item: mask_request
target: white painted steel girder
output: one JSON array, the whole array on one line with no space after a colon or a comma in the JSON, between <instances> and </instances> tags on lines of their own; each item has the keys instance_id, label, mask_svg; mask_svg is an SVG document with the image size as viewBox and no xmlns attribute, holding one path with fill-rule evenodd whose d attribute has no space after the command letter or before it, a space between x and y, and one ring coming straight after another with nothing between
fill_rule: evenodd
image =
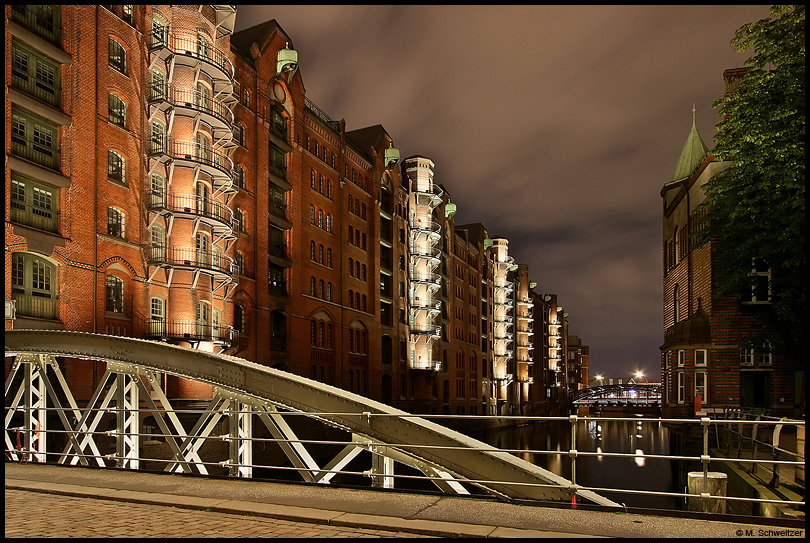
<instances>
[{"instance_id":1,"label":"white painted steel girder","mask_svg":"<svg viewBox=\"0 0 810 543\"><path fill-rule=\"evenodd\" d=\"M86 333L46 330L6 330L5 335L5 356L41 354L128 364L214 385L218 388L297 411L313 413L312 417L385 445L384 457L409 459L408 464L430 467L443 476L469 480L492 494L513 498L569 500L574 491L580 497L602 505L621 507L616 503L590 491L578 489L571 481L505 452L494 450L487 444L422 418L341 389L231 356L204 352L146 340ZM389 471L386 465L374 468L382 482ZM272 416L266 412L259 418ZM345 460L336 458L333 463Z\"/></svg>"}]
</instances>

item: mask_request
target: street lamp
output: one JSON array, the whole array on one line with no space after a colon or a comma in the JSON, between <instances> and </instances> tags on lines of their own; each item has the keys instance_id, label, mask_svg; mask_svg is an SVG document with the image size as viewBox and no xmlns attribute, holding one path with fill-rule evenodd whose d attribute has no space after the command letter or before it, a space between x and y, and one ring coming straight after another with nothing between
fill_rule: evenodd
<instances>
[{"instance_id":1,"label":"street lamp","mask_svg":"<svg viewBox=\"0 0 810 543\"><path fill-rule=\"evenodd\" d=\"M645 385L649 383L647 379L643 374L642 372L636 370L635 375L635 379L639 378L644 377L645 383ZM647 390L645 388L645 405L647 402L648 398L647 394Z\"/></svg>"}]
</instances>

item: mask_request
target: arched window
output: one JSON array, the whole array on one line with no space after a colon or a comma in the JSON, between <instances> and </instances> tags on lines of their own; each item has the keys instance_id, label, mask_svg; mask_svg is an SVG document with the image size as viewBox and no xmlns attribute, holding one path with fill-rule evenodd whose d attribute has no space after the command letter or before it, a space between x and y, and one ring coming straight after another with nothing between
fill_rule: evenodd
<instances>
[{"instance_id":1,"label":"arched window","mask_svg":"<svg viewBox=\"0 0 810 543\"><path fill-rule=\"evenodd\" d=\"M234 329L241 334L244 334L246 330L246 320L245 309L242 305L238 303L234 305Z\"/></svg>"},{"instance_id":2,"label":"arched window","mask_svg":"<svg viewBox=\"0 0 810 543\"><path fill-rule=\"evenodd\" d=\"M112 93L108 94L108 118L112 123L125 128L126 126L126 103L118 96Z\"/></svg>"},{"instance_id":3,"label":"arched window","mask_svg":"<svg viewBox=\"0 0 810 543\"><path fill-rule=\"evenodd\" d=\"M196 327L197 329L196 334L199 339L209 339L211 335L210 324L210 320L211 310L210 305L206 302L202 301L197 303L196 314Z\"/></svg>"},{"instance_id":4,"label":"arched window","mask_svg":"<svg viewBox=\"0 0 810 543\"><path fill-rule=\"evenodd\" d=\"M678 284L676 284L673 291L673 300L674 322L680 322L680 289Z\"/></svg>"},{"instance_id":5,"label":"arched window","mask_svg":"<svg viewBox=\"0 0 810 543\"><path fill-rule=\"evenodd\" d=\"M127 73L126 50L122 44L113 37L109 37L108 62L109 66L110 66L121 73L126 75Z\"/></svg>"},{"instance_id":6,"label":"arched window","mask_svg":"<svg viewBox=\"0 0 810 543\"><path fill-rule=\"evenodd\" d=\"M121 238L125 238L125 217L124 212L117 208L113 207L108 207L107 233L109 235Z\"/></svg>"},{"instance_id":7,"label":"arched window","mask_svg":"<svg viewBox=\"0 0 810 543\"><path fill-rule=\"evenodd\" d=\"M315 296L316 280L314 276L311 277L310 286L310 294L311 296Z\"/></svg>"},{"instance_id":8,"label":"arched window","mask_svg":"<svg viewBox=\"0 0 810 543\"><path fill-rule=\"evenodd\" d=\"M124 313L124 281L120 278L114 275L107 275L106 280L106 311L114 313Z\"/></svg>"},{"instance_id":9,"label":"arched window","mask_svg":"<svg viewBox=\"0 0 810 543\"><path fill-rule=\"evenodd\" d=\"M108 150L108 178L122 184L126 184L126 162L123 156L117 152L112 150Z\"/></svg>"},{"instance_id":10,"label":"arched window","mask_svg":"<svg viewBox=\"0 0 810 543\"><path fill-rule=\"evenodd\" d=\"M310 250L311 256L310 254L311 260L311 261L315 262L315 248L316 246L315 241L311 241L310 244Z\"/></svg>"},{"instance_id":11,"label":"arched window","mask_svg":"<svg viewBox=\"0 0 810 543\"><path fill-rule=\"evenodd\" d=\"M198 232L196 236L196 249L197 263L200 265L208 265L210 262L210 240L204 233Z\"/></svg>"},{"instance_id":12,"label":"arched window","mask_svg":"<svg viewBox=\"0 0 810 543\"><path fill-rule=\"evenodd\" d=\"M326 217L326 231L330 233L332 232L332 218L331 214L327 214Z\"/></svg>"},{"instance_id":13,"label":"arched window","mask_svg":"<svg viewBox=\"0 0 810 543\"><path fill-rule=\"evenodd\" d=\"M310 222L313 226L315 223L315 207L316 206L312 205L310 207Z\"/></svg>"},{"instance_id":14,"label":"arched window","mask_svg":"<svg viewBox=\"0 0 810 543\"><path fill-rule=\"evenodd\" d=\"M154 296L150 298L150 336L157 337L166 337L166 300L160 297Z\"/></svg>"}]
</instances>

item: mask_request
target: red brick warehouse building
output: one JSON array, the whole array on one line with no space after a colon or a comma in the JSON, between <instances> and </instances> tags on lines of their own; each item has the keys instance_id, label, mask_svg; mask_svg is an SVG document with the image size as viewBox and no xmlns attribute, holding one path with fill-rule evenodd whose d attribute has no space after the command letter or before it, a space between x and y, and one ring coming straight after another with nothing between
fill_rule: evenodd
<instances>
[{"instance_id":1,"label":"red brick warehouse building","mask_svg":"<svg viewBox=\"0 0 810 543\"><path fill-rule=\"evenodd\" d=\"M236 7L175 5L57 6L6 6L6 102L5 297L16 304L16 319L6 321L6 328L49 328L138 337L234 355L299 374L414 411L456 413L532 412L544 409L548 399L565 400L560 330L568 330L559 320L535 322L531 310L535 298L525 265L517 275L504 238L490 239L482 224L455 226L455 208L445 187L434 180L434 162L418 154L403 160L382 125L349 131L307 99L292 38L273 19L234 34ZM104 368L65 360L62 366L79 400L88 398ZM209 387L164 376L168 398L201 401L212 397ZM556 296L545 312L556 316Z\"/></svg>"},{"instance_id":2,"label":"red brick warehouse building","mask_svg":"<svg viewBox=\"0 0 810 543\"><path fill-rule=\"evenodd\" d=\"M799 404L796 385L802 378L789 361L773 352L771 343L763 334L763 322L771 310L771 269L759 261L752 263L751 276L756 278L755 287L737 297L718 296L718 287L713 271L715 265L712 242L697 247L690 239L699 227L698 208L707 198L703 187L711 178L731 165L730 161L716 161L692 122L692 127L672 177L660 190L663 201L663 282L664 338L661 353L664 416L693 416L698 396L700 408L720 412L727 408L753 409L780 416L793 415ZM748 68L724 71L725 93L732 93Z\"/></svg>"}]
</instances>

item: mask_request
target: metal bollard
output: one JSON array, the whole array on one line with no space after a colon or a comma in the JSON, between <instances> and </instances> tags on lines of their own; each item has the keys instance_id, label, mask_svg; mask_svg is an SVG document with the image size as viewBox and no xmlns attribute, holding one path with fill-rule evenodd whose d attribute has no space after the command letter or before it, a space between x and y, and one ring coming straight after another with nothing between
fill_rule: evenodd
<instances>
[{"instance_id":1,"label":"metal bollard","mask_svg":"<svg viewBox=\"0 0 810 543\"><path fill-rule=\"evenodd\" d=\"M687 490L689 494L697 494L701 497L688 497L687 510L712 513L725 514L726 510L726 500L712 499L708 496L721 496L725 497L727 494L727 474L722 472L706 472L706 479L708 483L708 488L704 490L704 472L689 472L687 480Z\"/></svg>"}]
</instances>

